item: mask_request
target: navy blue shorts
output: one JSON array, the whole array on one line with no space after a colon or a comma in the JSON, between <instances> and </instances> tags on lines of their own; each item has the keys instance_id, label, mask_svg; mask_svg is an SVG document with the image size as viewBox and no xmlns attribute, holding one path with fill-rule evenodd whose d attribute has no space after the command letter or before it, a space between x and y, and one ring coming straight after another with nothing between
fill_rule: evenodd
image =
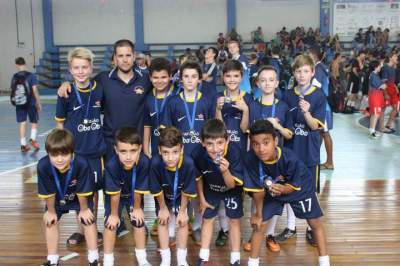
<instances>
[{"instance_id":1,"label":"navy blue shorts","mask_svg":"<svg viewBox=\"0 0 400 266\"><path fill-rule=\"evenodd\" d=\"M225 206L225 209L227 217L231 219L238 219L242 217L243 217L244 213L243 212L243 202L242 195L229 195L225 196L219 195L218 196L210 194L206 194L204 195L206 200L210 205L214 206L214 209L207 208L204 213L203 218L208 219L215 218L218 214L219 207L222 201Z\"/></svg>"},{"instance_id":2,"label":"navy blue shorts","mask_svg":"<svg viewBox=\"0 0 400 266\"><path fill-rule=\"evenodd\" d=\"M133 206L131 206L130 201L129 199L120 198L118 209L118 215L120 219L122 216L122 211L125 209L129 217L131 217L130 214L130 213L133 208ZM106 197L105 204L105 224L107 223L108 217L111 213L111 205L110 198L108 197ZM145 226L145 224L144 223L140 224L130 218L131 225L137 228L140 228ZM143 199L142 201L142 210L143 208Z\"/></svg>"},{"instance_id":3,"label":"navy blue shorts","mask_svg":"<svg viewBox=\"0 0 400 266\"><path fill-rule=\"evenodd\" d=\"M59 221L63 214L66 214L73 210L74 212L79 213L80 209L80 207L79 203L76 198L76 202L75 200L72 202L67 202L67 204L66 205L62 207L58 205L55 206L56 216L57 214L57 221L58 219ZM88 197L88 205L89 209L93 212L93 199L92 197ZM45 208L45 211L47 211L47 205Z\"/></svg>"},{"instance_id":4,"label":"navy blue shorts","mask_svg":"<svg viewBox=\"0 0 400 266\"><path fill-rule=\"evenodd\" d=\"M316 193L311 193L303 198L305 199L288 202L279 200L279 197L275 198L271 196L271 195L267 193L264 199L263 212L263 222L267 221L275 215L281 215L285 204L288 203L290 204L296 217L302 219L315 219L323 216L323 213L320 207L318 198Z\"/></svg>"},{"instance_id":5,"label":"navy blue shorts","mask_svg":"<svg viewBox=\"0 0 400 266\"><path fill-rule=\"evenodd\" d=\"M93 177L96 191L102 190L104 187L104 162L102 157L98 157L100 158L87 158L89 165L93 174Z\"/></svg>"},{"instance_id":6,"label":"navy blue shorts","mask_svg":"<svg viewBox=\"0 0 400 266\"><path fill-rule=\"evenodd\" d=\"M26 121L27 119L28 116L31 123L37 123L39 119L39 116L35 105L30 105L27 107L16 107L16 118L18 123L21 123Z\"/></svg>"}]
</instances>

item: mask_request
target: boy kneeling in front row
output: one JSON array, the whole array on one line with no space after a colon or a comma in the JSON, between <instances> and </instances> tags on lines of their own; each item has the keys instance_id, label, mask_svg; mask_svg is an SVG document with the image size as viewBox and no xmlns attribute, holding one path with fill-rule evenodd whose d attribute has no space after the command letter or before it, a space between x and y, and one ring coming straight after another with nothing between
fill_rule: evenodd
<instances>
[{"instance_id":1,"label":"boy kneeling in front row","mask_svg":"<svg viewBox=\"0 0 400 266\"><path fill-rule=\"evenodd\" d=\"M289 203L294 211L295 216L301 219L305 219L313 231L316 239L319 255L319 266L330 266L329 257L327 254L326 240L323 225L320 219L323 214L319 204L316 192L312 185L311 174L307 168L296 156L291 150L278 147L278 139L272 124L268 121L262 120L257 120L250 128L251 151L246 154L244 161L246 172L244 182L244 190L248 192L252 192L256 208L256 212L251 216L251 223L254 229L253 235L251 240L252 248L248 263L249 266L257 266L260 264L259 259L260 248L266 230L267 224L274 215L281 215L285 203Z\"/></svg>"},{"instance_id":2,"label":"boy kneeling in front row","mask_svg":"<svg viewBox=\"0 0 400 266\"><path fill-rule=\"evenodd\" d=\"M72 210L79 212L78 217L83 225L88 251L88 260L90 266L97 266L99 257L97 246L97 232L93 210L93 199L92 199L94 187L93 180L87 160L80 156L74 154L74 140L72 135L69 131L61 129L54 129L48 136L45 143L45 148L48 155L40 159L37 166L38 182L38 196L46 201L46 211L43 218L46 227L45 232L48 252L47 261L41 266L57 266L59 262L58 248L59 236L59 229L58 222L62 215Z\"/></svg>"}]
</instances>

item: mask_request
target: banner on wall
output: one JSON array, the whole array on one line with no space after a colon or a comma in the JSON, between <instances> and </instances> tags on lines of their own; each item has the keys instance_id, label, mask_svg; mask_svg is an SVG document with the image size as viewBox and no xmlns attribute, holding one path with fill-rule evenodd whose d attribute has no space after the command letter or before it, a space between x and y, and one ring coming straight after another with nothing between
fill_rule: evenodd
<instances>
[{"instance_id":1,"label":"banner on wall","mask_svg":"<svg viewBox=\"0 0 400 266\"><path fill-rule=\"evenodd\" d=\"M333 26L332 28L333 34L338 34L341 39L345 39L352 40L360 27L361 28L365 29L372 25L375 29L379 26L383 31L386 27L390 30L392 38L397 36L400 32L400 0L380 0L370 1L366 0L362 1L349 1L344 0L340 1L335 1L333 8Z\"/></svg>"}]
</instances>

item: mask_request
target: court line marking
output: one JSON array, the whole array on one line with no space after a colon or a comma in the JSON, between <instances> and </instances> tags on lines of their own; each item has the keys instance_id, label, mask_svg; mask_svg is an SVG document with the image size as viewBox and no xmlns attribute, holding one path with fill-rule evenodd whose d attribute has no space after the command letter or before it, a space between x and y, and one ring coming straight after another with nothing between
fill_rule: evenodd
<instances>
[{"instance_id":1,"label":"court line marking","mask_svg":"<svg viewBox=\"0 0 400 266\"><path fill-rule=\"evenodd\" d=\"M0 173L0 177L1 176L11 173L15 172L19 170L21 170L28 167L31 167L37 164L37 162L34 162L23 166L11 169Z\"/></svg>"},{"instance_id":2,"label":"court line marking","mask_svg":"<svg viewBox=\"0 0 400 266\"><path fill-rule=\"evenodd\" d=\"M68 254L60 258L61 261L66 261L71 259L75 257L78 257L79 255L79 253L74 252L69 254Z\"/></svg>"}]
</instances>

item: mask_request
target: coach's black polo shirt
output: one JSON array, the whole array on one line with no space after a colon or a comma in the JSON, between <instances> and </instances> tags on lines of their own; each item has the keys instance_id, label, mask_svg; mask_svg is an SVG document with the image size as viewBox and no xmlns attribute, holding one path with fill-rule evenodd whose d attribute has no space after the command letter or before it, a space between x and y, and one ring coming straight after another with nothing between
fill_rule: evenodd
<instances>
[{"instance_id":1,"label":"coach's black polo shirt","mask_svg":"<svg viewBox=\"0 0 400 266\"><path fill-rule=\"evenodd\" d=\"M99 73L96 77L96 81L102 85L104 89L103 101L104 111L104 118L103 125L104 135L107 140L112 141L116 130L124 126L128 126L135 127L142 135L143 129L143 113L146 95L151 87L148 75L144 75L140 71L134 70L134 77L127 84L118 77L116 68L110 71L111 72L106 71Z\"/></svg>"}]
</instances>

